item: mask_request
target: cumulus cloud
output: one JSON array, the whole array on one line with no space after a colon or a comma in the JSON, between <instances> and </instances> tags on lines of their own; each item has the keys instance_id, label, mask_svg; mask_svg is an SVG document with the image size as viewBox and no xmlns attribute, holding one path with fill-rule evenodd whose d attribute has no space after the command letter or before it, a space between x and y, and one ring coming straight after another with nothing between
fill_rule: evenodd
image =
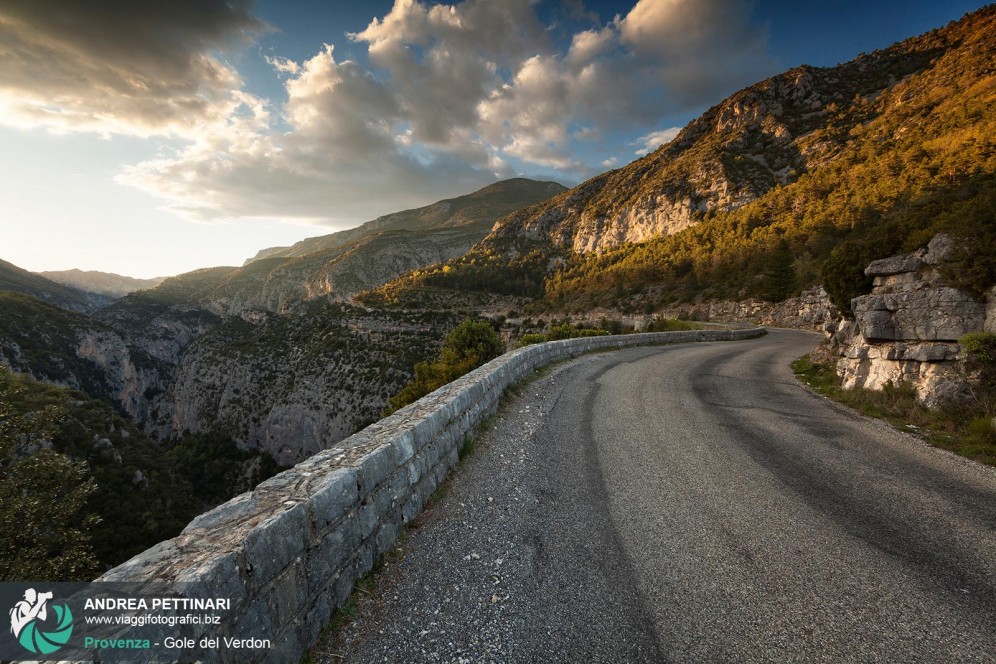
<instances>
[{"instance_id":1,"label":"cumulus cloud","mask_svg":"<svg viewBox=\"0 0 996 664\"><path fill-rule=\"evenodd\" d=\"M642 156L669 142L676 137L681 130L679 126L653 132L640 137L634 141L633 145L640 146L634 153L635 155Z\"/></svg>"},{"instance_id":2,"label":"cumulus cloud","mask_svg":"<svg viewBox=\"0 0 996 664\"><path fill-rule=\"evenodd\" d=\"M172 200L171 209L200 220L246 217L299 219L344 226L373 214L424 203L427 197L465 192L491 182L496 175L486 157L477 156L486 169L468 167L468 154L438 155L428 163L421 162L415 154L399 148L405 137L395 133L403 115L391 91L352 61L336 62L331 45L325 45L322 51L297 67L297 73L286 82L288 101L284 108L284 119L291 129L286 132L263 131L253 117L234 118L224 130L200 138L172 157L146 161L128 169L118 180Z\"/></svg>"},{"instance_id":3,"label":"cumulus cloud","mask_svg":"<svg viewBox=\"0 0 996 664\"><path fill-rule=\"evenodd\" d=\"M436 146L452 145L452 132L476 127L479 122L477 104L504 82L499 69L518 69L535 54L546 49L546 35L534 12L532 0L468 0L458 5L435 5L430 7L415 0L397 0L391 12L382 19L374 19L366 29L349 37L355 41L367 45L371 63L388 74L391 90L395 94L411 128L413 140Z\"/></svg>"},{"instance_id":4,"label":"cumulus cloud","mask_svg":"<svg viewBox=\"0 0 996 664\"><path fill-rule=\"evenodd\" d=\"M564 42L538 20L535 0L466 0L454 5L396 0L391 10L348 38L366 57L338 60L330 43L302 62L271 54L264 59L284 83L287 98L278 106L247 91L237 71L217 54L267 29L249 10L248 0L182 0L159 4L96 0L87 3L13 1L0 9L0 122L42 125L64 129L172 136L176 149L128 168L118 180L165 198L173 209L200 220L264 217L348 224L390 210L468 191L498 177L549 168L570 178L591 174L597 166L582 150L621 132L642 133L756 79L773 68L764 31L751 23L748 0L639 0L628 13L601 24L576 0L569 4L568 14L584 24ZM647 133L638 140L639 155L669 140L671 129ZM615 166L614 158L600 162L601 167Z\"/></svg>"},{"instance_id":5,"label":"cumulus cloud","mask_svg":"<svg viewBox=\"0 0 996 664\"><path fill-rule=\"evenodd\" d=\"M766 31L751 25L748 3L734 0L640 0L626 16L619 17L600 27L575 33L566 52L540 55L521 61L512 80L494 89L478 106L482 134L509 154L529 162L560 169L577 167L574 146L564 127L576 123L596 135L603 129L623 130L656 125L663 117L696 108L759 78L774 69L774 60L768 55Z\"/></svg>"},{"instance_id":6,"label":"cumulus cloud","mask_svg":"<svg viewBox=\"0 0 996 664\"><path fill-rule=\"evenodd\" d=\"M277 73L292 74L297 74L300 69L298 64L288 58L282 58L278 56L264 56L266 62L272 66Z\"/></svg>"},{"instance_id":7,"label":"cumulus cloud","mask_svg":"<svg viewBox=\"0 0 996 664\"><path fill-rule=\"evenodd\" d=\"M46 126L60 131L78 130L145 135L166 133L185 134L239 112L246 97L235 93L242 87L238 72L211 53L263 31L264 25L249 12L247 0L172 0L168 2L136 2L132 0L45 0L7 0L0 8L0 122L22 126Z\"/></svg>"}]
</instances>

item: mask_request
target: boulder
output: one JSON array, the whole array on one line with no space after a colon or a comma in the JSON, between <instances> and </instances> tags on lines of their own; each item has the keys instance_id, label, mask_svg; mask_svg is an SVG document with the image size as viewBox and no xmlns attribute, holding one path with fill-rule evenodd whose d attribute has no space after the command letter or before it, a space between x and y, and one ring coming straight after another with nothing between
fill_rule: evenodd
<instances>
[{"instance_id":1,"label":"boulder","mask_svg":"<svg viewBox=\"0 0 996 664\"><path fill-rule=\"evenodd\" d=\"M962 291L947 286L882 294L874 293L856 298L852 302L852 308L862 334L867 340L898 340L955 341L965 334L982 329L986 318L986 306Z\"/></svg>"}]
</instances>

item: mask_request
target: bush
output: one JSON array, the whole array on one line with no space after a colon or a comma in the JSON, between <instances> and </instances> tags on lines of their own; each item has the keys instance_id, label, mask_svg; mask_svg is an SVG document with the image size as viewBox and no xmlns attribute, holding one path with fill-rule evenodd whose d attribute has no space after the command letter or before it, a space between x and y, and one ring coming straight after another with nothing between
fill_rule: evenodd
<instances>
[{"instance_id":1,"label":"bush","mask_svg":"<svg viewBox=\"0 0 996 664\"><path fill-rule=\"evenodd\" d=\"M549 332L545 334L532 333L523 335L519 341L519 345L523 346L550 341L584 337L605 336L611 334L607 330L601 329L587 329L580 326L575 327L565 322L558 325L552 325Z\"/></svg>"},{"instance_id":2,"label":"bush","mask_svg":"<svg viewBox=\"0 0 996 664\"><path fill-rule=\"evenodd\" d=\"M559 325L552 327L546 336L548 341L552 341L566 339L584 337L603 336L611 334L605 330L586 329L579 326L576 327L566 323Z\"/></svg>"},{"instance_id":3,"label":"bush","mask_svg":"<svg viewBox=\"0 0 996 664\"><path fill-rule=\"evenodd\" d=\"M962 347L969 353L968 367L978 373L979 384L977 388L972 388L975 399L986 412L987 416L991 416L996 413L996 334L982 332L966 334L958 340Z\"/></svg>"},{"instance_id":4,"label":"bush","mask_svg":"<svg viewBox=\"0 0 996 664\"><path fill-rule=\"evenodd\" d=\"M702 329L702 325L694 322L675 319L668 319L653 320L641 331L648 332L684 331Z\"/></svg>"},{"instance_id":5,"label":"bush","mask_svg":"<svg viewBox=\"0 0 996 664\"><path fill-rule=\"evenodd\" d=\"M891 226L869 229L868 235L859 239L851 239L840 243L832 250L821 268L821 280L833 304L838 307L846 317L853 318L851 307L851 299L869 293L872 287L872 278L865 275L865 269L871 261L893 255L902 249L902 238L898 228Z\"/></svg>"},{"instance_id":6,"label":"bush","mask_svg":"<svg viewBox=\"0 0 996 664\"><path fill-rule=\"evenodd\" d=\"M415 377L390 399L389 414L413 402L503 353L504 345L494 328L487 322L470 319L466 319L448 334L438 357L434 362L418 362L414 367Z\"/></svg>"},{"instance_id":7,"label":"bush","mask_svg":"<svg viewBox=\"0 0 996 664\"><path fill-rule=\"evenodd\" d=\"M965 335L959 339L959 344L968 352L975 356L978 361L984 363L993 363L996 359L996 334L984 332L970 333Z\"/></svg>"}]
</instances>

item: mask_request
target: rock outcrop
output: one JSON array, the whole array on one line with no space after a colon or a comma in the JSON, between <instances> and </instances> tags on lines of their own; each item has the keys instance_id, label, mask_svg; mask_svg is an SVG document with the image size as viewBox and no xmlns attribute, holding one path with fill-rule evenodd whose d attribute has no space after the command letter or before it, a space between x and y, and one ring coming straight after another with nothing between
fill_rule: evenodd
<instances>
[{"instance_id":1,"label":"rock outcrop","mask_svg":"<svg viewBox=\"0 0 996 664\"><path fill-rule=\"evenodd\" d=\"M670 306L658 313L665 318L718 322L748 322L771 327L781 327L821 331L841 320L841 313L831 302L827 293L820 285L779 302L769 302L753 298L741 301L727 300L715 300L699 303Z\"/></svg>"},{"instance_id":2,"label":"rock outcrop","mask_svg":"<svg viewBox=\"0 0 996 664\"><path fill-rule=\"evenodd\" d=\"M834 364L846 389L859 388L879 390L888 385L913 385L919 400L929 407L938 407L949 401L961 399L967 394L971 379L965 365L965 354L957 340L966 334L993 329L993 321L987 319L996 309L992 292L985 302L979 302L966 292L948 286L938 269L953 246L950 236L939 234L928 245L913 253L872 261L865 270L866 275L873 277L873 291L869 294L855 298L850 304L855 318L829 329L830 337L820 353Z\"/></svg>"}]
</instances>

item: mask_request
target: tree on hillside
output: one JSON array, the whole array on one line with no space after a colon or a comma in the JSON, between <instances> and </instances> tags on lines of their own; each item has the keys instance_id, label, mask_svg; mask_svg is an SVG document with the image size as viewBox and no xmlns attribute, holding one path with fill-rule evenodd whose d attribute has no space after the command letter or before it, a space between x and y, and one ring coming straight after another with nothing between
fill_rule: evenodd
<instances>
[{"instance_id":1,"label":"tree on hillside","mask_svg":"<svg viewBox=\"0 0 996 664\"><path fill-rule=\"evenodd\" d=\"M793 263L794 257L787 241L782 239L778 244L775 250L768 259L765 271L763 275L761 297L765 300L772 302L779 302L791 296L795 292L797 284L797 276Z\"/></svg>"},{"instance_id":2,"label":"tree on hillside","mask_svg":"<svg viewBox=\"0 0 996 664\"><path fill-rule=\"evenodd\" d=\"M12 404L12 396L22 388L20 380L8 372L0 370L0 581L48 580L53 581L80 581L92 579L100 568L88 535L95 517L87 515L87 500L96 490L96 485L89 477L84 464L48 448L65 410L52 404L23 416Z\"/></svg>"},{"instance_id":3,"label":"tree on hillside","mask_svg":"<svg viewBox=\"0 0 996 664\"><path fill-rule=\"evenodd\" d=\"M431 362L420 362L414 366L415 377L391 399L389 412L395 411L476 368L504 352L504 345L494 328L485 321L466 319L448 334L437 359Z\"/></svg>"}]
</instances>

